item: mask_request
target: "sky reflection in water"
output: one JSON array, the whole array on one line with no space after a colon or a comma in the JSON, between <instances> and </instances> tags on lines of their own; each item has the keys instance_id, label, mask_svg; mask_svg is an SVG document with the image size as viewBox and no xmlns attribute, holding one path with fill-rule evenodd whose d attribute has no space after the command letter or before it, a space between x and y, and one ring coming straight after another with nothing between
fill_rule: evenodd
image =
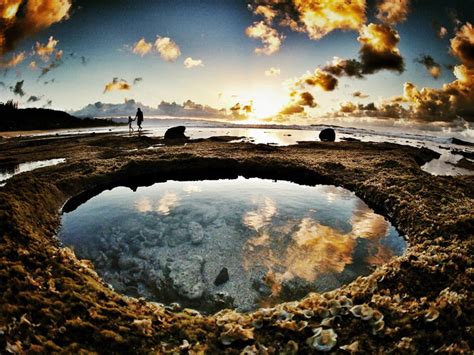
<instances>
[{"instance_id":1,"label":"sky reflection in water","mask_svg":"<svg viewBox=\"0 0 474 355\"><path fill-rule=\"evenodd\" d=\"M335 288L371 271L373 267L384 263L394 256L402 254L407 244L384 217L376 214L361 200L348 190L332 186L303 186L288 182L240 178L235 180L184 182L171 181L140 188L135 192L123 187L101 193L74 211L63 216L63 225L60 235L65 244L74 247L79 257L94 260L99 273L118 290L126 293L132 286L133 292L158 301L163 293L159 286L167 284L165 274L170 271L169 260L187 260L195 254L204 258L202 270L193 280L207 295L225 292L233 298L235 307L246 310L300 297L310 291L322 291ZM197 222L202 228L204 239L198 243L191 242L191 224ZM213 281L223 267L228 267L230 281L220 286L214 286ZM124 253L129 256L128 262L134 270L134 280L126 280L130 276L124 268ZM137 241L137 235L143 235L143 228L157 232L155 237ZM150 269L154 270L157 279L150 283ZM200 300L192 300L191 304L198 308Z\"/></svg>"}]
</instances>

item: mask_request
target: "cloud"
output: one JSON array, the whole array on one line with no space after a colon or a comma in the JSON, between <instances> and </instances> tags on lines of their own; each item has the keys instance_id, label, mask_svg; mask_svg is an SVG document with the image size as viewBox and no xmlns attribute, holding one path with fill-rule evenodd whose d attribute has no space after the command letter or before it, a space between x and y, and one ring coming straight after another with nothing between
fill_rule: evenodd
<instances>
[{"instance_id":1,"label":"cloud","mask_svg":"<svg viewBox=\"0 0 474 355\"><path fill-rule=\"evenodd\" d=\"M52 105L52 100L47 100L47 102L41 107L44 108L51 107Z\"/></svg>"},{"instance_id":2,"label":"cloud","mask_svg":"<svg viewBox=\"0 0 474 355\"><path fill-rule=\"evenodd\" d=\"M362 91L356 91L352 93L352 96L354 97L363 98L361 99L367 98L370 96L366 94L361 92Z\"/></svg>"},{"instance_id":3,"label":"cloud","mask_svg":"<svg viewBox=\"0 0 474 355\"><path fill-rule=\"evenodd\" d=\"M36 42L34 50L34 53L41 58L44 62L48 62L50 59L51 55L55 52L57 44L58 44L58 40L56 40L51 36L46 44L41 44L40 42Z\"/></svg>"},{"instance_id":4,"label":"cloud","mask_svg":"<svg viewBox=\"0 0 474 355\"><path fill-rule=\"evenodd\" d=\"M38 78L39 79L46 75L51 71L61 66L63 63L61 59L62 57L62 51L60 51L60 56L56 55L54 61L53 61L45 67L41 68L41 72Z\"/></svg>"},{"instance_id":5,"label":"cloud","mask_svg":"<svg viewBox=\"0 0 474 355\"><path fill-rule=\"evenodd\" d=\"M89 59L84 56L82 56L80 57L81 63L84 67L85 66L88 64L89 60Z\"/></svg>"},{"instance_id":6,"label":"cloud","mask_svg":"<svg viewBox=\"0 0 474 355\"><path fill-rule=\"evenodd\" d=\"M323 67L323 70L338 77L345 76L362 78L363 65L358 61L354 59L343 59L336 57L334 57L332 62Z\"/></svg>"},{"instance_id":7,"label":"cloud","mask_svg":"<svg viewBox=\"0 0 474 355\"><path fill-rule=\"evenodd\" d=\"M30 103L32 103L37 102L41 100L41 97L36 96L32 95L28 98L27 102Z\"/></svg>"},{"instance_id":8,"label":"cloud","mask_svg":"<svg viewBox=\"0 0 474 355\"><path fill-rule=\"evenodd\" d=\"M304 108L302 105L296 104L290 104L286 106L280 111L280 115L289 115L300 114L304 112Z\"/></svg>"},{"instance_id":9,"label":"cloud","mask_svg":"<svg viewBox=\"0 0 474 355\"><path fill-rule=\"evenodd\" d=\"M37 63L37 62L33 60L33 61L30 62L28 66L31 70L36 70L38 68Z\"/></svg>"},{"instance_id":10,"label":"cloud","mask_svg":"<svg viewBox=\"0 0 474 355\"><path fill-rule=\"evenodd\" d=\"M252 26L247 27L245 33L248 37L262 40L263 47L255 48L255 53L259 55L263 54L266 55L272 55L280 49L284 36L280 35L275 29L267 25L263 20L259 22L254 22Z\"/></svg>"},{"instance_id":11,"label":"cloud","mask_svg":"<svg viewBox=\"0 0 474 355\"><path fill-rule=\"evenodd\" d=\"M203 61L199 59L194 59L190 57L187 57L184 61L184 66L188 69L194 68L195 67L204 66Z\"/></svg>"},{"instance_id":12,"label":"cloud","mask_svg":"<svg viewBox=\"0 0 474 355\"><path fill-rule=\"evenodd\" d=\"M252 103L246 104L237 103L231 107L230 110L231 114L234 119L243 119L247 118L249 113L253 111Z\"/></svg>"},{"instance_id":13,"label":"cloud","mask_svg":"<svg viewBox=\"0 0 474 355\"><path fill-rule=\"evenodd\" d=\"M71 0L3 0L0 6L0 12L1 16L0 25L0 56L14 49L20 41L42 30L47 28L53 24L59 22L68 18L71 5Z\"/></svg>"},{"instance_id":14,"label":"cloud","mask_svg":"<svg viewBox=\"0 0 474 355\"><path fill-rule=\"evenodd\" d=\"M173 62L181 55L180 47L172 40L168 37L162 37L158 36L154 44L155 49L157 50L163 60Z\"/></svg>"},{"instance_id":15,"label":"cloud","mask_svg":"<svg viewBox=\"0 0 474 355\"><path fill-rule=\"evenodd\" d=\"M271 67L270 69L264 71L265 76L269 77L273 77L278 76L282 73L281 72L280 68Z\"/></svg>"},{"instance_id":16,"label":"cloud","mask_svg":"<svg viewBox=\"0 0 474 355\"><path fill-rule=\"evenodd\" d=\"M366 0L352 0L348 1L334 0L320 0L316 1L300 0L254 0L250 7L253 11L255 15L263 16L267 23L278 23L279 25L288 27L294 31L303 32L307 33L310 38L316 40L321 38L335 30L358 30L366 21Z\"/></svg>"},{"instance_id":17,"label":"cloud","mask_svg":"<svg viewBox=\"0 0 474 355\"><path fill-rule=\"evenodd\" d=\"M14 87L10 87L10 88L14 94L22 97L26 94L25 93L23 89L24 80L16 82L16 83Z\"/></svg>"},{"instance_id":18,"label":"cloud","mask_svg":"<svg viewBox=\"0 0 474 355\"><path fill-rule=\"evenodd\" d=\"M307 106L313 108L317 106L317 104L314 99L314 96L309 92L303 92L298 95L300 96L299 105L303 106Z\"/></svg>"},{"instance_id":19,"label":"cloud","mask_svg":"<svg viewBox=\"0 0 474 355\"><path fill-rule=\"evenodd\" d=\"M441 74L441 65L434 60L430 55L421 55L420 57L415 59L414 61L420 64L422 64L433 78L438 79Z\"/></svg>"},{"instance_id":20,"label":"cloud","mask_svg":"<svg viewBox=\"0 0 474 355\"><path fill-rule=\"evenodd\" d=\"M21 53L13 54L10 59L8 59L0 58L0 68L10 68L14 67L18 65L25 60L26 56L26 52L19 52Z\"/></svg>"},{"instance_id":21,"label":"cloud","mask_svg":"<svg viewBox=\"0 0 474 355\"><path fill-rule=\"evenodd\" d=\"M132 48L132 52L142 57L149 53L152 49L153 48L153 44L148 42L143 38L142 37L139 41L134 44Z\"/></svg>"},{"instance_id":22,"label":"cloud","mask_svg":"<svg viewBox=\"0 0 474 355\"><path fill-rule=\"evenodd\" d=\"M441 26L437 32L437 36L441 39L445 38L448 34L448 30L445 28L447 27Z\"/></svg>"},{"instance_id":23,"label":"cloud","mask_svg":"<svg viewBox=\"0 0 474 355\"><path fill-rule=\"evenodd\" d=\"M333 91L337 87L338 83L338 79L331 74L318 68L312 73L307 73L297 80L295 84L297 87L312 86L316 86L325 91Z\"/></svg>"},{"instance_id":24,"label":"cloud","mask_svg":"<svg viewBox=\"0 0 474 355\"><path fill-rule=\"evenodd\" d=\"M382 0L377 3L377 10L376 17L381 21L392 25L397 23L404 22L407 18L409 10L410 0Z\"/></svg>"},{"instance_id":25,"label":"cloud","mask_svg":"<svg viewBox=\"0 0 474 355\"><path fill-rule=\"evenodd\" d=\"M104 93L113 91L117 90L118 91L127 91L131 89L131 86L126 80L122 79L117 78L119 77L114 77L112 81L112 82L106 84L104 89Z\"/></svg>"},{"instance_id":26,"label":"cloud","mask_svg":"<svg viewBox=\"0 0 474 355\"><path fill-rule=\"evenodd\" d=\"M133 80L133 85L135 85L144 80L143 79L142 77L138 77Z\"/></svg>"},{"instance_id":27,"label":"cloud","mask_svg":"<svg viewBox=\"0 0 474 355\"><path fill-rule=\"evenodd\" d=\"M400 72L400 73L404 71L404 60L397 47L400 40L400 38L396 30L389 26L382 24L376 24L370 23L370 24L362 27L358 40L362 44L359 53L362 66L362 74L371 74L383 69Z\"/></svg>"},{"instance_id":28,"label":"cloud","mask_svg":"<svg viewBox=\"0 0 474 355\"><path fill-rule=\"evenodd\" d=\"M451 41L451 53L460 59L461 62L466 65L472 67L474 66L474 29L471 23L468 22L459 29L456 33L455 37Z\"/></svg>"}]
</instances>

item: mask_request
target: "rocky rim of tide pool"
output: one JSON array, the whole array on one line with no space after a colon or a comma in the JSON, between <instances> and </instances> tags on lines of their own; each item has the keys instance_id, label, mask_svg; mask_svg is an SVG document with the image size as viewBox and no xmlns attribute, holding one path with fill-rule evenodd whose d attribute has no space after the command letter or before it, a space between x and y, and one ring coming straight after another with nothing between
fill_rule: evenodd
<instances>
[{"instance_id":1,"label":"rocky rim of tide pool","mask_svg":"<svg viewBox=\"0 0 474 355\"><path fill-rule=\"evenodd\" d=\"M473 349L473 242L474 178L433 176L421 170L419 166L438 155L429 150L384 143L340 142L335 143L307 142L295 146L281 147L200 139L184 145L161 146L162 139L141 136L127 137L110 134L1 140L0 161L22 162L66 157L66 163L13 176L0 191L0 352L119 352L134 353L153 352L274 353L290 353L318 351L384 353L469 352ZM147 184L168 179L197 180L207 178L230 178L239 176L281 179L307 184L334 184L353 191L379 213L385 214L408 240L409 247L405 254L378 268L371 274L333 291L321 294L312 293L300 300L245 314L230 310L207 316L173 303L168 307L115 293L98 277L90 261L77 259L70 249L62 248L56 236L60 221L60 209L68 201L69 208L103 190L120 185L136 188L136 181Z\"/></svg>"}]
</instances>

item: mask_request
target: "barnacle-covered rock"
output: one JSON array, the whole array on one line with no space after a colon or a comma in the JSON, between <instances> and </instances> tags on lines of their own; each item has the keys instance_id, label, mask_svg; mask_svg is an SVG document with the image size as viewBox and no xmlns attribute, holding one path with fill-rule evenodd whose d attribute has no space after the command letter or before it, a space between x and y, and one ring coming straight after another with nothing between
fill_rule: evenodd
<instances>
[{"instance_id":1,"label":"barnacle-covered rock","mask_svg":"<svg viewBox=\"0 0 474 355\"><path fill-rule=\"evenodd\" d=\"M221 333L220 338L221 343L225 345L229 345L233 342L237 340L249 340L254 338L254 328L244 328L239 324L224 324L224 331Z\"/></svg>"},{"instance_id":2,"label":"barnacle-covered rock","mask_svg":"<svg viewBox=\"0 0 474 355\"><path fill-rule=\"evenodd\" d=\"M362 319L363 320L370 320L373 316L373 309L366 304L361 304L363 305L357 305L351 308L350 311L354 316Z\"/></svg>"}]
</instances>

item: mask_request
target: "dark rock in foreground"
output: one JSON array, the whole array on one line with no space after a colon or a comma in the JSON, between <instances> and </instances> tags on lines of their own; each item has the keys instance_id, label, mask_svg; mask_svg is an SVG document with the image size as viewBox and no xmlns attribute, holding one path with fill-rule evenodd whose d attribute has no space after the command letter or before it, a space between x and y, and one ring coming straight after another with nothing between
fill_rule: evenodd
<instances>
[{"instance_id":1,"label":"dark rock in foreground","mask_svg":"<svg viewBox=\"0 0 474 355\"><path fill-rule=\"evenodd\" d=\"M319 137L320 140L326 142L334 142L336 137L336 135L334 129L330 128L326 128L320 132Z\"/></svg>"},{"instance_id":2,"label":"dark rock in foreground","mask_svg":"<svg viewBox=\"0 0 474 355\"><path fill-rule=\"evenodd\" d=\"M175 126L177 127L172 127L168 129L165 133L164 138L167 139L187 139L187 138L184 134L186 127L184 126Z\"/></svg>"},{"instance_id":3,"label":"dark rock in foreground","mask_svg":"<svg viewBox=\"0 0 474 355\"><path fill-rule=\"evenodd\" d=\"M456 138L452 137L454 138L451 138L451 142L452 144L461 145L470 146L474 146L474 143L469 142Z\"/></svg>"}]
</instances>

